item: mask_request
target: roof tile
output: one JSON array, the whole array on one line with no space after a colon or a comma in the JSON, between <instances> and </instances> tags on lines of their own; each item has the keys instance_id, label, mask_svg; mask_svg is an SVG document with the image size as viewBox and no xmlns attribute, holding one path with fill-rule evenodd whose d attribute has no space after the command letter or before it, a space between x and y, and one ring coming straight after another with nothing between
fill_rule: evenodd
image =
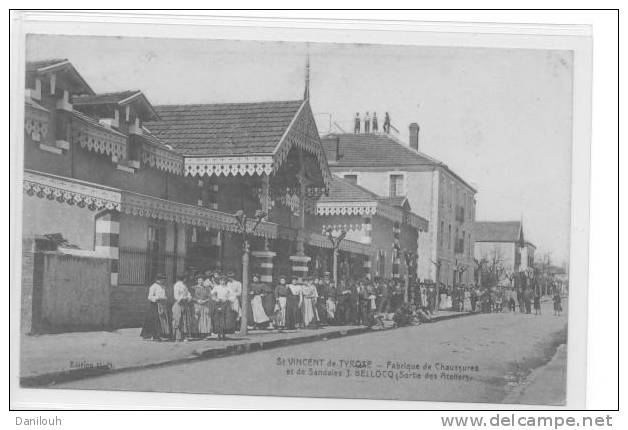
<instances>
[{"instance_id":1,"label":"roof tile","mask_svg":"<svg viewBox=\"0 0 628 430\"><path fill-rule=\"evenodd\" d=\"M267 102L156 106L155 109L162 120L145 123L145 126L165 143L173 147L176 151L189 156L201 156L255 155L272 153L291 123L302 104L303 100Z\"/></svg>"},{"instance_id":2,"label":"roof tile","mask_svg":"<svg viewBox=\"0 0 628 430\"><path fill-rule=\"evenodd\" d=\"M477 242L518 242L520 233L522 227L520 221L502 221L500 222L476 222L474 227L475 235L474 240Z\"/></svg>"}]
</instances>

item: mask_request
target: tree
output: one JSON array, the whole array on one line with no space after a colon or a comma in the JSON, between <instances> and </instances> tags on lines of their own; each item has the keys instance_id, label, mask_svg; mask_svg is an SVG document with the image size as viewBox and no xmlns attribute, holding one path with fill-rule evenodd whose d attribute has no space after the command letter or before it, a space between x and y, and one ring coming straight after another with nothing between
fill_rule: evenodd
<instances>
[{"instance_id":1,"label":"tree","mask_svg":"<svg viewBox=\"0 0 628 430\"><path fill-rule=\"evenodd\" d=\"M506 272L503 264L505 260L503 252L497 245L491 251L483 255L481 259L478 263L479 277L479 282L482 287L487 288L491 288L498 285L500 280L502 279Z\"/></svg>"}]
</instances>

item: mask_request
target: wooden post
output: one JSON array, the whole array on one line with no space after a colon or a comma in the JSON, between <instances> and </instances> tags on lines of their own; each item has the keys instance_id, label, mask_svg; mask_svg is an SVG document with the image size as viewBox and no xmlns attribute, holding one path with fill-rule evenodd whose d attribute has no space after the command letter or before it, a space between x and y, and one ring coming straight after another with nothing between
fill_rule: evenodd
<instances>
[{"instance_id":1,"label":"wooden post","mask_svg":"<svg viewBox=\"0 0 628 430\"><path fill-rule=\"evenodd\" d=\"M243 243L242 266L243 269L242 274L242 303L241 310L242 314L241 316L240 335L243 336L247 335L248 327L247 315L248 303L248 286L249 282L248 278L249 266L249 260L250 246L247 235L244 231L243 234Z\"/></svg>"},{"instance_id":2,"label":"wooden post","mask_svg":"<svg viewBox=\"0 0 628 430\"><path fill-rule=\"evenodd\" d=\"M338 249L335 245L333 248L333 276L335 288L339 287L338 286L338 279L337 281L338 273Z\"/></svg>"}]
</instances>

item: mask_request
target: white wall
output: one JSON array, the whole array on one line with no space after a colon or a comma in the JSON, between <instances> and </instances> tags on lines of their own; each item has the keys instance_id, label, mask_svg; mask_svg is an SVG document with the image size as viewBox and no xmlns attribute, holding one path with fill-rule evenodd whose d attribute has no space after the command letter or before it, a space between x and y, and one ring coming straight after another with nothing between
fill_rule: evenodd
<instances>
[{"instance_id":1,"label":"white wall","mask_svg":"<svg viewBox=\"0 0 628 430\"><path fill-rule=\"evenodd\" d=\"M404 175L404 191L413 212L428 220L429 224L428 232L419 234L418 247L419 255L418 278L436 280L436 262L441 261L441 280L450 286L453 282L453 271L457 264L467 268L463 275L463 282L472 283L475 264L474 259L474 245L473 228L475 219L475 194L458 179L441 167L424 166L424 170L414 171L393 170L365 171L357 168L334 172L340 176L348 174L357 176L357 184L381 196L389 196L390 175ZM462 254L454 254L454 245L456 226L460 237L464 231L465 250ZM462 224L455 219L455 205L465 206L465 219ZM448 225L452 225L452 245L447 247ZM446 228L441 233L440 226L442 220ZM440 245L440 235L444 235L443 246Z\"/></svg>"},{"instance_id":2,"label":"white wall","mask_svg":"<svg viewBox=\"0 0 628 430\"><path fill-rule=\"evenodd\" d=\"M436 267L432 262L437 260L436 241L437 233L435 225L430 221L437 216L437 208L438 190L437 186L438 172L430 167L424 171L400 171L395 170L383 171L358 171L348 170L335 173L342 177L346 174L357 175L357 184L381 196L388 196L390 188L390 175L404 175L404 187L403 192L410 204L412 212L426 219L429 223L428 232L419 233L418 246L419 259L418 266L418 277L422 279L435 279Z\"/></svg>"}]
</instances>

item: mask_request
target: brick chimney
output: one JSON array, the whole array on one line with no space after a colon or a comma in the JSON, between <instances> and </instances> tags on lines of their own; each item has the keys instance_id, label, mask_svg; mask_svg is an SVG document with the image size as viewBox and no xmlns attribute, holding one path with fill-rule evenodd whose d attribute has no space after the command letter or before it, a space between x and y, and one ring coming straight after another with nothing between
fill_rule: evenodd
<instances>
[{"instance_id":1,"label":"brick chimney","mask_svg":"<svg viewBox=\"0 0 628 430\"><path fill-rule=\"evenodd\" d=\"M343 157L341 150L340 140L340 136L336 136L335 145L335 157L334 161L337 162L339 162Z\"/></svg>"},{"instance_id":2,"label":"brick chimney","mask_svg":"<svg viewBox=\"0 0 628 430\"><path fill-rule=\"evenodd\" d=\"M418 151L419 147L419 132L420 128L418 124L414 122L409 125L409 146L413 149L417 151Z\"/></svg>"}]
</instances>

